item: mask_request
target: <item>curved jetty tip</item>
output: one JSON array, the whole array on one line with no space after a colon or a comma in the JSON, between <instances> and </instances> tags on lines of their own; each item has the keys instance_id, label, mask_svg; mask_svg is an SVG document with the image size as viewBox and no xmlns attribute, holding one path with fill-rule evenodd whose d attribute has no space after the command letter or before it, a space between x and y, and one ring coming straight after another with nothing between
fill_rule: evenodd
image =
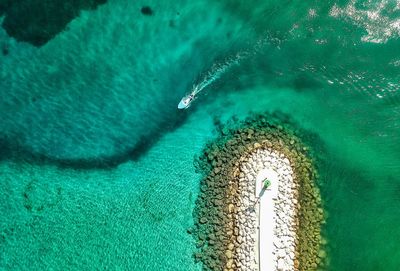
<instances>
[{"instance_id":1,"label":"curved jetty tip","mask_svg":"<svg viewBox=\"0 0 400 271\"><path fill-rule=\"evenodd\" d=\"M266 116L257 116L232 125L236 128L223 127L219 138L214 142L209 144L203 154L197 161L197 167L206 174L200 185L200 193L197 200L194 215L195 224L191 232L196 241L196 245L199 250L194 256L195 260L203 262L204 270L252 270L256 271L279 270L286 271L315 270L318 266L325 267L323 246L321 234L321 225L324 220L319 191L315 183L317 176L305 145L289 131L266 121Z\"/></svg>"}]
</instances>

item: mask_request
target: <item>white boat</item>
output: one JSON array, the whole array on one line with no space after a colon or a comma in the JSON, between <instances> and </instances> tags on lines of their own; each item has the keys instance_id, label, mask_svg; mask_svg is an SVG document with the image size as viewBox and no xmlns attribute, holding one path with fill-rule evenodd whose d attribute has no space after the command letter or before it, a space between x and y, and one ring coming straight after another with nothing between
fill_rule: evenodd
<instances>
[{"instance_id":1,"label":"white boat","mask_svg":"<svg viewBox=\"0 0 400 271\"><path fill-rule=\"evenodd\" d=\"M194 99L194 94L192 93L187 96L183 97L181 101L180 101L178 105L178 109L185 109L189 107L191 103Z\"/></svg>"}]
</instances>

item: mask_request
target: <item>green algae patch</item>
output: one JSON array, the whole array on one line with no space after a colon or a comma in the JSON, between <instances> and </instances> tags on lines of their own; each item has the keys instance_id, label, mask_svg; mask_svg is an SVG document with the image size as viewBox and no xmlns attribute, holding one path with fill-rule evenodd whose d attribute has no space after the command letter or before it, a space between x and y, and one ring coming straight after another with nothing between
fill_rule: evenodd
<instances>
[{"instance_id":1,"label":"green algae patch","mask_svg":"<svg viewBox=\"0 0 400 271\"><path fill-rule=\"evenodd\" d=\"M239 223L238 214L241 210L240 192L241 187L240 180L243 176L239 166L248 159L249 155L259 148L272 149L288 158L294 172L293 179L298 185L297 197L298 201L296 212L295 258L294 263L296 270L315 270L326 266L326 253L323 246L325 241L322 237L321 227L324 222L324 214L319 189L317 185L318 175L313 164L316 164L312 149L306 144L313 135L297 129L294 133L295 124L291 123L285 115L278 114L272 115L264 114L262 115L253 115L242 121L232 119L226 124L217 123L218 138L207 145L202 153L195 161L196 167L204 176L200 184L200 191L193 214L195 223L188 233L193 235L198 250L194 255L195 261L201 261L203 265L203 270L246 270L253 269L258 270L258 266L253 266L243 261L239 254L255 253L241 249L241 245L245 240L239 230Z\"/></svg>"}]
</instances>

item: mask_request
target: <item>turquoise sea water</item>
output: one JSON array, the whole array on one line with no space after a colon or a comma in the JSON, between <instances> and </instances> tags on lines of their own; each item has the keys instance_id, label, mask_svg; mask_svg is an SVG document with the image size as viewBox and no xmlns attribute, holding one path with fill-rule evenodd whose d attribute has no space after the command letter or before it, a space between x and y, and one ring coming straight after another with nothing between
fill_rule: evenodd
<instances>
[{"instance_id":1,"label":"turquoise sea water","mask_svg":"<svg viewBox=\"0 0 400 271\"><path fill-rule=\"evenodd\" d=\"M42 46L17 41L0 27L0 128L0 270L201 270L191 256L196 247L186 229L192 225L192 213L200 179L192 162L208 141L215 138L213 119L220 119L224 122L233 116L244 118L252 112L278 111L288 114L299 127L317 135L319 139L313 147L320 151L320 186L328 219L324 227L331 270L398 270L400 263L398 218L400 214L400 117L399 77L400 63L400 6L394 1L167 1L145 1L110 0L94 9L77 12L64 29ZM192 107L185 111L176 110L179 100L217 66L227 62L240 53L246 55L200 93ZM142 14L141 8L149 5L153 14ZM50 13L46 18L50 25L55 20ZM10 1L0 1L0 14L2 9ZM36 1L26 1L26 5L37 5Z\"/></svg>"}]
</instances>

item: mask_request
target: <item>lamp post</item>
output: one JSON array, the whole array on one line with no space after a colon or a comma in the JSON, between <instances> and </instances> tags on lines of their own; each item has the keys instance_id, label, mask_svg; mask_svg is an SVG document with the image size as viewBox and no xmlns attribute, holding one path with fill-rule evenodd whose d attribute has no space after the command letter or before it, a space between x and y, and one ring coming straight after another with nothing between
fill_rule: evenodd
<instances>
[{"instance_id":1,"label":"lamp post","mask_svg":"<svg viewBox=\"0 0 400 271\"><path fill-rule=\"evenodd\" d=\"M263 189L265 190L269 188L271 184L271 181L267 179L266 178L263 182Z\"/></svg>"},{"instance_id":2,"label":"lamp post","mask_svg":"<svg viewBox=\"0 0 400 271\"><path fill-rule=\"evenodd\" d=\"M256 197L256 200L253 206L253 209L254 207L259 201L265 190L266 190L270 187L271 183L271 181L267 179L264 179L262 182L262 189L259 195L259 196Z\"/></svg>"}]
</instances>

